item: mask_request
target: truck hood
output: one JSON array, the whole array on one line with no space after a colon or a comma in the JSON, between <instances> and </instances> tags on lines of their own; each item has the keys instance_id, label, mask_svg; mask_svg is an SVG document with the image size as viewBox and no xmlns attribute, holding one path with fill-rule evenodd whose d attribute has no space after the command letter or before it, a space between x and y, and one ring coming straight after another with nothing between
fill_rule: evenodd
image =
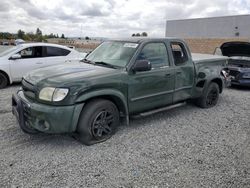
<instances>
[{"instance_id":1,"label":"truck hood","mask_svg":"<svg viewBox=\"0 0 250 188\"><path fill-rule=\"evenodd\" d=\"M250 57L250 43L248 42L225 42L227 43L223 43L220 48L223 56L233 57L237 56Z\"/></svg>"},{"instance_id":2,"label":"truck hood","mask_svg":"<svg viewBox=\"0 0 250 188\"><path fill-rule=\"evenodd\" d=\"M83 63L82 62L78 62L76 63L66 63L59 65L43 68L32 71L26 75L24 77L25 80L34 85L39 84L37 83L43 82L47 84L65 84L70 82L83 80L99 76L103 76L118 70L114 69L113 69L95 65Z\"/></svg>"}]
</instances>

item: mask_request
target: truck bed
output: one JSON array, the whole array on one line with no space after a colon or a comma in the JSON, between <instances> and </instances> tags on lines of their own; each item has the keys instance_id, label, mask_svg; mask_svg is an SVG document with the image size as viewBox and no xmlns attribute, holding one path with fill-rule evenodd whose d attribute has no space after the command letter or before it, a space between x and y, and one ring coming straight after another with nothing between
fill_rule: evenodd
<instances>
[{"instance_id":1,"label":"truck bed","mask_svg":"<svg viewBox=\"0 0 250 188\"><path fill-rule=\"evenodd\" d=\"M195 63L210 62L216 62L224 60L227 60L228 58L229 57L214 55L206 54L192 53L191 56L192 54L192 58L194 62Z\"/></svg>"}]
</instances>

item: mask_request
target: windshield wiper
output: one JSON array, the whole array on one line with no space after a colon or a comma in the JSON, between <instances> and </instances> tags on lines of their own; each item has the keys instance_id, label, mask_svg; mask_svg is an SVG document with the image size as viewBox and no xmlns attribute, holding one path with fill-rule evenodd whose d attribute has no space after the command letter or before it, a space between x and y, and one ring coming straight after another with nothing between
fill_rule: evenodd
<instances>
[{"instance_id":1,"label":"windshield wiper","mask_svg":"<svg viewBox=\"0 0 250 188\"><path fill-rule=\"evenodd\" d=\"M117 69L117 66L111 64L101 61L96 61L95 64L97 65L101 65L112 68Z\"/></svg>"}]
</instances>

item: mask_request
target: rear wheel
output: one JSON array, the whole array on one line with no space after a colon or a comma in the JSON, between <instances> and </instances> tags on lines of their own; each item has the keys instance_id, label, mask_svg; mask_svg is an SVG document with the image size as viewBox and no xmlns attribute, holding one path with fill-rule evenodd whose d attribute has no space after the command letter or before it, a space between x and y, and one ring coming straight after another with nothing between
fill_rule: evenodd
<instances>
[{"instance_id":1,"label":"rear wheel","mask_svg":"<svg viewBox=\"0 0 250 188\"><path fill-rule=\"evenodd\" d=\"M1 73L0 74L0 89L5 88L8 84L8 79L5 74Z\"/></svg>"},{"instance_id":2,"label":"rear wheel","mask_svg":"<svg viewBox=\"0 0 250 188\"><path fill-rule=\"evenodd\" d=\"M201 97L197 99L195 103L200 107L205 108L209 108L215 106L217 104L219 97L219 88L218 84L217 84L213 82L207 87L207 88L204 93Z\"/></svg>"},{"instance_id":3,"label":"rear wheel","mask_svg":"<svg viewBox=\"0 0 250 188\"><path fill-rule=\"evenodd\" d=\"M116 106L110 101L102 99L95 99L97 100L90 101L84 108L81 113L77 127L78 139L80 141L86 145L90 145L101 142L105 141L111 137L115 132L116 128L119 124L119 113Z\"/></svg>"}]
</instances>

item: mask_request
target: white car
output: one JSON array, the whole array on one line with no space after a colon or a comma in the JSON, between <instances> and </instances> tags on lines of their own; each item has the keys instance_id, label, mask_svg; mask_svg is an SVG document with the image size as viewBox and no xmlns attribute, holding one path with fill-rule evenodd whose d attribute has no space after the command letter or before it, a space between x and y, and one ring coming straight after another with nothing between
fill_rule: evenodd
<instances>
[{"instance_id":1,"label":"white car","mask_svg":"<svg viewBox=\"0 0 250 188\"><path fill-rule=\"evenodd\" d=\"M82 53L70 48L60 45L45 43L27 43L25 44L18 45L5 51L0 54L0 89L5 87L9 84L11 84L14 82L19 82L25 74L32 70L48 66L74 61L78 61L84 58L86 54Z\"/></svg>"}]
</instances>

